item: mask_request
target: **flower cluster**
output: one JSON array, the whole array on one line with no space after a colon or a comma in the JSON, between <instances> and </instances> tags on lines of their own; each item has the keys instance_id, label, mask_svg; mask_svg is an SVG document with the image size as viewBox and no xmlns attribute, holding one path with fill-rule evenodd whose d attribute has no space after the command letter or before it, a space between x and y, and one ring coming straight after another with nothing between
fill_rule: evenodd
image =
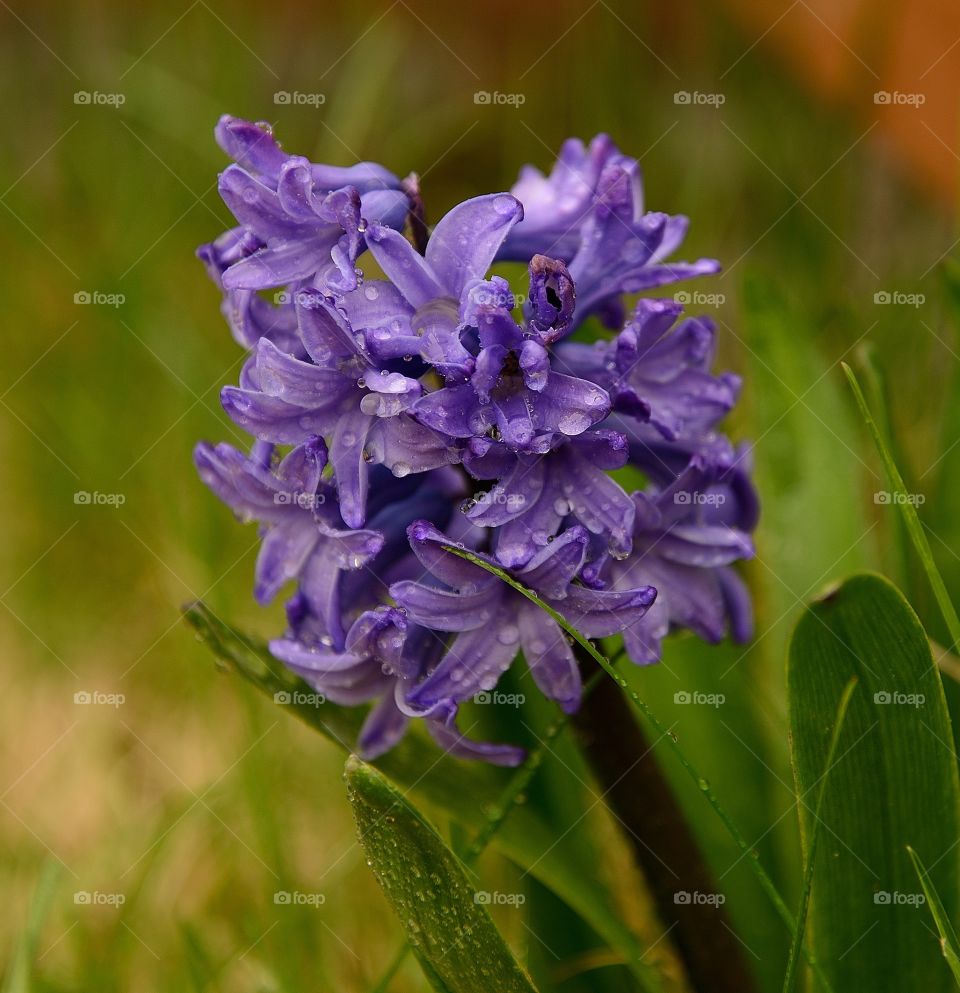
<instances>
[{"instance_id":1,"label":"flower cluster","mask_svg":"<svg viewBox=\"0 0 960 993\"><path fill-rule=\"evenodd\" d=\"M237 341L250 351L238 382L221 393L226 413L255 439L248 452L201 443L194 454L201 477L242 519L258 521L262 536L254 593L264 605L293 582L285 636L270 643L272 653L331 700L348 706L373 702L357 748L371 758L396 744L411 718L420 718L440 745L456 754L511 765L523 754L512 746L471 741L457 724L459 705L493 686L521 653L538 688L569 713L581 700L580 672L570 644L553 619L494 575L448 550L457 544L506 570L591 638L621 634L634 663L656 662L668 631L685 627L708 641L750 637L749 595L730 564L749 555L758 506L748 475L747 456L715 428L738 398L738 377L712 373L716 328L706 317L686 317L672 300L643 296L628 309L627 295L717 271L715 261L668 262L684 237L687 218L644 211L639 167L606 137L566 142L549 176L527 166L511 191L479 196L455 206L427 233L416 175L401 179L375 163L332 168L283 151L266 126L224 116L215 134L233 163L220 175L220 193L239 224L198 252L223 295L223 312ZM522 307L505 277L490 272L497 262L525 263L528 273Z\"/></svg>"}]
</instances>

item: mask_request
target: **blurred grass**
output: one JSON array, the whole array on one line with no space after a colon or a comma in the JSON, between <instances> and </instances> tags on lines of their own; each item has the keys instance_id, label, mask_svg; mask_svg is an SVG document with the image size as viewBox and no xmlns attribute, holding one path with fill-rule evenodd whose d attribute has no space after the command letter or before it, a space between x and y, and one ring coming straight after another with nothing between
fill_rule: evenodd
<instances>
[{"instance_id":1,"label":"blurred grass","mask_svg":"<svg viewBox=\"0 0 960 993\"><path fill-rule=\"evenodd\" d=\"M465 195L508 185L525 160L546 166L564 137L607 130L644 164L648 207L692 216L685 258L718 255L727 271L695 289L722 294L722 363L748 377L732 433L760 439L755 458L767 508L750 577L757 594L761 639L749 653L676 645L669 670L634 674L649 697L716 683L736 706L722 716L685 714L683 731L720 795L757 837L783 817L759 846L782 887L796 887L798 862L784 735L783 644L800 597L851 567L877 563L895 524L872 503L881 477L858 428L837 364L865 334L889 380L893 427L938 536L931 542L949 581L960 574L951 492L933 487L960 467L960 446L946 453L940 423L956 424L956 328L948 321L934 264L953 239L941 208L907 186L865 133L870 122L842 118L815 104L707 3L674 12L553 4L551 14L494 3L481 12L425 4L223 7L200 0L182 11L161 5L1 10L2 89L9 123L0 154L0 241L5 254L5 356L0 409L4 530L0 638L5 666L0 711L9 744L0 757L0 957L10 960L44 861L63 861L60 884L39 938L36 990L228 990L370 989L401 934L353 843L337 755L284 715L219 678L178 617L181 602L202 596L219 615L266 634L280 627L280 610L257 611L249 596L255 534L238 526L193 476L189 452L196 439L234 437L216 396L241 363L193 249L230 223L213 187L223 160L210 134L220 112L271 119L287 148L339 163L369 157L421 175L432 220ZM771 984L785 957L744 872L731 910ZM276 890L324 891L321 909L275 906ZM725 93L722 109L675 106L679 89ZM477 89L524 93L522 108L475 106ZM323 108L275 106L277 90L325 93ZM938 622L917 576L896 577L930 625ZM877 290L924 293L922 308L873 305ZM75 905L77 890L126 894L122 908ZM75 706L77 691L123 693L122 707ZM124 494L124 506L77 506L78 490ZM123 107L77 105L78 90L124 94ZM76 305L75 292L123 293L122 306ZM422 980L408 964L395 990L421 990Z\"/></svg>"}]
</instances>

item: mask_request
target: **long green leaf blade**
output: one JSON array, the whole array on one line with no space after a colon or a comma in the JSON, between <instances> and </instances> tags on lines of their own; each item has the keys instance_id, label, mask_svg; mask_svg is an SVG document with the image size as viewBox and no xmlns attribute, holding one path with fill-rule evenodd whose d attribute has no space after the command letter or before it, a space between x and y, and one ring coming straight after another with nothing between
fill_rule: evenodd
<instances>
[{"instance_id":1,"label":"long green leaf blade","mask_svg":"<svg viewBox=\"0 0 960 993\"><path fill-rule=\"evenodd\" d=\"M930 879L928 871L913 848L908 846L907 850L916 871L940 937L941 949L955 979L960 987L960 946L956 933L937 892Z\"/></svg>"},{"instance_id":2,"label":"long green leaf blade","mask_svg":"<svg viewBox=\"0 0 960 993\"><path fill-rule=\"evenodd\" d=\"M372 767L351 756L346 768L348 792L362 845L372 869L406 931L410 944L433 988L441 993L535 993L533 986L494 925L481 894L470 885L460 862L405 797Z\"/></svg>"},{"instance_id":3,"label":"long green leaf blade","mask_svg":"<svg viewBox=\"0 0 960 993\"><path fill-rule=\"evenodd\" d=\"M906 528L926 574L949 632L952 643L949 647L955 651L960 649L960 621L934 558L915 505L915 501L907 491L905 484L888 446L871 412L855 374L846 363L842 363L844 371L849 381L859 407L872 436L894 492L893 496L900 508Z\"/></svg>"},{"instance_id":4,"label":"long green leaf blade","mask_svg":"<svg viewBox=\"0 0 960 993\"><path fill-rule=\"evenodd\" d=\"M540 881L578 913L621 958L645 993L659 993L664 987L656 972L643 959L644 947L624 921L605 888L598 881L595 865L584 859L579 839L592 827L587 819L575 825L544 820L528 805L518 805L495 831L495 847ZM440 753L425 737L412 732L374 764L400 786L411 788L415 796L448 813L457 822L475 832L488 830L489 811L500 811L513 789L511 771L477 763L467 763ZM265 644L228 626L200 602L187 605L184 616L226 670L239 674L269 699L283 699L283 709L298 717L348 754L361 726L363 714L359 708L344 708L329 702L317 707L310 702L314 691L271 656Z\"/></svg>"},{"instance_id":5,"label":"long green leaf blade","mask_svg":"<svg viewBox=\"0 0 960 993\"><path fill-rule=\"evenodd\" d=\"M814 861L814 883L808 939L815 958L835 989L899 993L904 990L947 991L951 979L916 908L922 900L904 847L910 842L935 865L938 890L949 895L949 911L955 910L960 874L960 854L956 848L960 794L953 740L941 684L924 631L907 602L893 585L877 574L856 575L802 614L789 649L788 678L791 742L802 836L808 857ZM837 699L854 676L862 689L851 699L820 813L808 801L819 784L829 749ZM823 844L811 851L817 817L823 832ZM929 797L941 798L936 818L929 815Z\"/></svg>"},{"instance_id":6,"label":"long green leaf blade","mask_svg":"<svg viewBox=\"0 0 960 993\"><path fill-rule=\"evenodd\" d=\"M797 915L783 987L784 993L790 993L794 985L800 950L802 945L811 895L816 853L821 833L823 803L830 775L834 764L841 731L843 727L851 698L859 680L854 676L849 681L841 696L833 726L825 764L820 780L820 785L814 814L813 829L805 861L800 906Z\"/></svg>"},{"instance_id":7,"label":"long green leaf blade","mask_svg":"<svg viewBox=\"0 0 960 993\"><path fill-rule=\"evenodd\" d=\"M449 551L479 566L499 578L546 612L563 630L587 652L616 683L636 708L650 723L667 743L686 773L696 784L740 850L748 859L762 887L787 928L792 932L795 925L793 916L769 875L752 852L751 848L735 823L721 804L706 779L702 777L680 747L675 737L607 658L561 614L509 574L478 556L457 545L446 545ZM818 973L818 977L825 990L830 990L827 979ZM804 953L816 972L817 968L804 945Z\"/></svg>"}]
</instances>

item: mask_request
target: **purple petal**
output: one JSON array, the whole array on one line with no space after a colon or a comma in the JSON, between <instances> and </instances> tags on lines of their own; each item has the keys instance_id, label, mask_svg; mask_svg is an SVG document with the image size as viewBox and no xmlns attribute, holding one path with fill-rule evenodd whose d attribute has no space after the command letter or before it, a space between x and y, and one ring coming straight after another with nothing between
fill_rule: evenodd
<instances>
[{"instance_id":1,"label":"purple petal","mask_svg":"<svg viewBox=\"0 0 960 993\"><path fill-rule=\"evenodd\" d=\"M554 372L550 375L546 386L541 393L534 395L534 408L537 425L543 430L557 431L568 436L579 435L608 415L610 408L610 400L607 392L590 382Z\"/></svg>"},{"instance_id":2,"label":"purple petal","mask_svg":"<svg viewBox=\"0 0 960 993\"><path fill-rule=\"evenodd\" d=\"M578 710L582 688L579 669L571 646L564 632L552 618L536 605L531 603L523 607L518 616L523 654L536 684L547 697L556 701L567 714Z\"/></svg>"},{"instance_id":3,"label":"purple petal","mask_svg":"<svg viewBox=\"0 0 960 993\"><path fill-rule=\"evenodd\" d=\"M448 295L425 261L402 235L391 229L377 224L371 224L366 231L367 247L386 275L414 308L418 308L431 300Z\"/></svg>"},{"instance_id":4,"label":"purple petal","mask_svg":"<svg viewBox=\"0 0 960 993\"><path fill-rule=\"evenodd\" d=\"M426 723L427 729L439 746L447 753L459 758L485 761L491 764L509 767L515 767L521 764L526 756L526 752L518 747L502 744L478 742L469 739L459 732L455 725L429 719Z\"/></svg>"},{"instance_id":5,"label":"purple petal","mask_svg":"<svg viewBox=\"0 0 960 993\"><path fill-rule=\"evenodd\" d=\"M256 565L255 597L261 605L269 604L286 582L297 577L319 538L318 527L305 515L272 526L264 536Z\"/></svg>"},{"instance_id":6,"label":"purple petal","mask_svg":"<svg viewBox=\"0 0 960 993\"><path fill-rule=\"evenodd\" d=\"M518 576L525 583L544 596L554 599L562 599L574 590L570 585L584 563L587 550L587 533L582 527L572 527L534 555Z\"/></svg>"},{"instance_id":7,"label":"purple petal","mask_svg":"<svg viewBox=\"0 0 960 993\"><path fill-rule=\"evenodd\" d=\"M364 450L373 421L368 415L358 409L342 415L334 431L330 453L340 504L341 515L348 526L354 528L361 527L365 521L368 481L368 468Z\"/></svg>"},{"instance_id":8,"label":"purple petal","mask_svg":"<svg viewBox=\"0 0 960 993\"><path fill-rule=\"evenodd\" d=\"M426 250L426 262L446 294L458 299L468 281L485 276L509 230L523 217L523 207L517 199L509 194L490 194L468 200L455 207L440 220L430 235Z\"/></svg>"},{"instance_id":9,"label":"purple petal","mask_svg":"<svg viewBox=\"0 0 960 993\"><path fill-rule=\"evenodd\" d=\"M389 750L400 741L405 733L409 719L397 706L393 692L387 692L371 710L364 721L358 739L357 747L360 755L365 761L372 761Z\"/></svg>"},{"instance_id":10,"label":"purple petal","mask_svg":"<svg viewBox=\"0 0 960 993\"><path fill-rule=\"evenodd\" d=\"M261 339L257 348L257 375L263 391L288 403L308 409L315 416L325 411L335 420L342 413L344 405L355 406L356 383L336 371L321 368L315 364L301 361L283 352L267 339ZM333 426L332 421L323 431L328 432Z\"/></svg>"},{"instance_id":11,"label":"purple petal","mask_svg":"<svg viewBox=\"0 0 960 993\"><path fill-rule=\"evenodd\" d=\"M227 115L223 115L216 126L215 135L217 142L227 155L233 159L240 165L275 181L283 164L288 156L282 150L270 131L268 126L254 123Z\"/></svg>"},{"instance_id":12,"label":"purple petal","mask_svg":"<svg viewBox=\"0 0 960 993\"><path fill-rule=\"evenodd\" d=\"M430 710L446 701L460 701L468 699L480 691L492 688L517 655L519 648L519 630L508 613L493 628L487 623L457 635L437 668L408 694L407 700L410 705Z\"/></svg>"}]
</instances>

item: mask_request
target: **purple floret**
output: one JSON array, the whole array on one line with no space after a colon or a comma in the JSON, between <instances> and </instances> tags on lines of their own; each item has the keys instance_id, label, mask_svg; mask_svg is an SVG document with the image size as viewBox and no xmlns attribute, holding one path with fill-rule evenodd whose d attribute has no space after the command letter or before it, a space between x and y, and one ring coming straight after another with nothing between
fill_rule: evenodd
<instances>
[{"instance_id":1,"label":"purple floret","mask_svg":"<svg viewBox=\"0 0 960 993\"><path fill-rule=\"evenodd\" d=\"M249 455L227 445L199 444L194 457L202 480L245 521L256 521L262 538L253 593L264 605L288 589L286 632L269 644L274 655L333 703L369 707L356 747L368 759L384 754L416 723L453 755L507 765L519 763L524 752L512 744L474 741L463 705L492 689L520 657L539 691L570 713L582 702L581 671L572 645L553 617L496 575L449 550L464 547L525 586L589 638L621 636L628 656L640 666L660 660L669 632L686 628L708 642L751 637L751 599L734 563L751 557L759 504L750 477L749 448L734 445L719 428L740 394L739 377L714 371L716 326L667 299L626 297L717 270L716 262L670 263L686 232L687 218L645 211L639 165L602 134L588 145L568 140L548 177L527 166L511 192L477 196L452 208L429 232L417 177L402 180L378 163L326 166L283 151L267 126L224 116L215 136L233 163L220 175L220 192L238 224L199 250L235 339L248 351L238 382L222 389L222 404L233 421L254 438ZM527 265L522 297L497 267L502 260Z\"/></svg>"}]
</instances>

